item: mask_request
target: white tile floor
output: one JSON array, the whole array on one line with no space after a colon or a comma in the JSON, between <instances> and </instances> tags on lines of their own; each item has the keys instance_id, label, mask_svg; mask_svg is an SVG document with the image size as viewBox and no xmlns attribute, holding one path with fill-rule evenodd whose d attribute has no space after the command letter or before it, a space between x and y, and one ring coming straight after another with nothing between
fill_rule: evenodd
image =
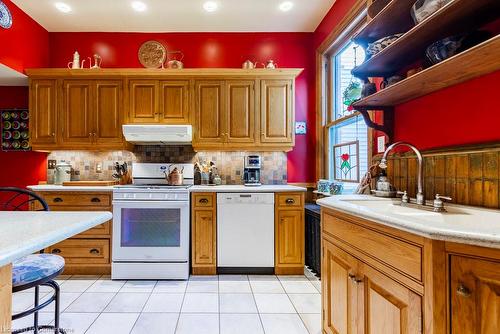
<instances>
[{"instance_id":1,"label":"white tile floor","mask_svg":"<svg viewBox=\"0 0 500 334\"><path fill-rule=\"evenodd\" d=\"M61 324L72 334L102 334L106 333L125 334L248 334L321 334L320 310L321 312L320 281L307 271L305 276L242 275L191 276L189 281L111 281L109 277L85 276L63 276L57 279L61 287ZM33 291L13 294L13 306L15 313L31 307L33 299ZM17 328L32 326L32 317L15 321L12 327ZM53 323L53 313L44 312L40 314L41 324ZM47 289L43 289L45 295L47 299Z\"/></svg>"}]
</instances>

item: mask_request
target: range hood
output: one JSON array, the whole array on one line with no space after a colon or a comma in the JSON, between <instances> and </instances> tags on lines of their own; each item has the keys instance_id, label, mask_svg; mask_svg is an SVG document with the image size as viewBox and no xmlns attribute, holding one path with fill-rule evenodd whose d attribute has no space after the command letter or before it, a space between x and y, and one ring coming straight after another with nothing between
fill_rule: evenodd
<instances>
[{"instance_id":1,"label":"range hood","mask_svg":"<svg viewBox=\"0 0 500 334\"><path fill-rule=\"evenodd\" d=\"M150 125L130 124L128 125L123 125L122 127L125 140L133 144L140 145L190 145L192 142L192 125Z\"/></svg>"}]
</instances>

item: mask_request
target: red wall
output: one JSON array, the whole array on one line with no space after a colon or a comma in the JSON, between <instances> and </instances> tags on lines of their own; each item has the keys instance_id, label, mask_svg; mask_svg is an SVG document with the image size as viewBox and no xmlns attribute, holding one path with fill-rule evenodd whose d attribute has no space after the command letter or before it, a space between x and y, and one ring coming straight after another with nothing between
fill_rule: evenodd
<instances>
[{"instance_id":1,"label":"red wall","mask_svg":"<svg viewBox=\"0 0 500 334\"><path fill-rule=\"evenodd\" d=\"M143 42L154 39L160 41L170 50L181 50L185 55L183 62L187 68L206 67L218 67L239 68L246 59L257 60L263 62L269 59L275 60L280 67L286 67L305 68L304 72L299 76L296 82L296 121L307 121L309 134L296 136L296 146L293 151L288 154L288 182L315 182L315 156L314 62L312 38L312 33L148 33L50 33L49 42L50 50L58 50L51 53L50 67L65 67L71 59L73 53L76 49L83 58L98 52L103 58L102 67L142 67L138 60L137 51Z\"/></svg>"},{"instance_id":2,"label":"red wall","mask_svg":"<svg viewBox=\"0 0 500 334\"><path fill-rule=\"evenodd\" d=\"M0 63L10 67L22 73L26 68L45 67L48 65L49 53L49 35L47 31L32 19L9 0L3 0L11 12L13 19L13 26L9 29L0 29Z\"/></svg>"},{"instance_id":3,"label":"red wall","mask_svg":"<svg viewBox=\"0 0 500 334\"><path fill-rule=\"evenodd\" d=\"M4 152L0 150L0 186L8 186L25 187L28 185L36 184L40 181L46 180L46 164L47 154L40 152ZM0 109L7 108L28 108L28 87L0 87Z\"/></svg>"}]
</instances>

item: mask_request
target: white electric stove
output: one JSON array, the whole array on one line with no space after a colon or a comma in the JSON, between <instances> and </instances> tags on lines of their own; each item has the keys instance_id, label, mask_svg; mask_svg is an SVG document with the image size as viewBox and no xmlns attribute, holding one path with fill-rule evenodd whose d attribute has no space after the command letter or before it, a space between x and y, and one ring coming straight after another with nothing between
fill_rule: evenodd
<instances>
[{"instance_id":1,"label":"white electric stove","mask_svg":"<svg viewBox=\"0 0 500 334\"><path fill-rule=\"evenodd\" d=\"M193 184L194 164L179 164L133 163L132 168L133 185L116 186L113 191L113 217L112 279L187 279L189 275L189 187ZM169 167L183 169L184 182L183 186L168 186L165 177L165 172L168 173Z\"/></svg>"}]
</instances>

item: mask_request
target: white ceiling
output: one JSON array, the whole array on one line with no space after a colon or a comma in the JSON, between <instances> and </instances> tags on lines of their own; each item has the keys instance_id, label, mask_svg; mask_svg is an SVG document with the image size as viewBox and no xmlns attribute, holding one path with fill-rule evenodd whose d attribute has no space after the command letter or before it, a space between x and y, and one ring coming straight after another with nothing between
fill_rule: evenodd
<instances>
[{"instance_id":1,"label":"white ceiling","mask_svg":"<svg viewBox=\"0 0 500 334\"><path fill-rule=\"evenodd\" d=\"M13 2L50 32L72 31L121 32L313 32L336 0L291 0L294 4L293 9L288 12L283 12L278 9L279 4L284 0L216 0L220 6L216 12L208 13L203 8L204 0L142 0L149 8L144 12L135 12L131 7L131 0L13 0ZM72 12L65 14L58 11L53 5L58 1L64 2L72 7Z\"/></svg>"},{"instance_id":2,"label":"white ceiling","mask_svg":"<svg viewBox=\"0 0 500 334\"><path fill-rule=\"evenodd\" d=\"M0 86L28 86L28 78L27 76L0 63Z\"/></svg>"}]
</instances>

